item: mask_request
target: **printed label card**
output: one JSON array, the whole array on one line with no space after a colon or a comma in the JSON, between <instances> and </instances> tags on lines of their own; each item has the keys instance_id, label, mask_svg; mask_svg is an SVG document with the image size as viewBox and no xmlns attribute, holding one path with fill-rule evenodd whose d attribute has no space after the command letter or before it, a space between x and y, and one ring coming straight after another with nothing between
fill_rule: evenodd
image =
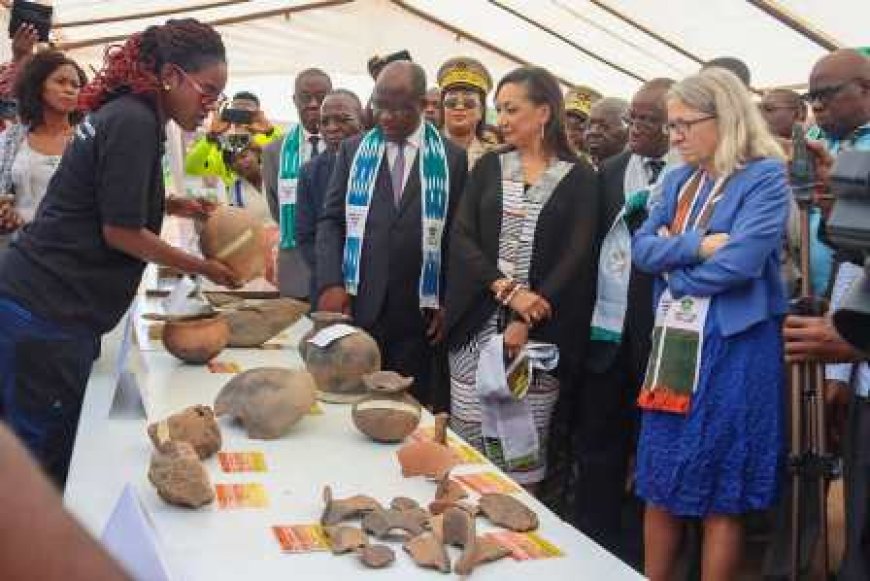
<instances>
[{"instance_id":1,"label":"printed label card","mask_svg":"<svg viewBox=\"0 0 870 581\"><path fill-rule=\"evenodd\" d=\"M283 552L294 553L302 553L324 551L330 550L330 544L322 526L318 524L308 524L306 525L296 525L274 526L272 528L273 533Z\"/></svg>"},{"instance_id":2,"label":"printed label card","mask_svg":"<svg viewBox=\"0 0 870 581\"><path fill-rule=\"evenodd\" d=\"M487 494L499 493L508 494L519 492L520 488L517 484L505 477L495 472L484 472L472 474L456 475L453 477L470 490L482 495Z\"/></svg>"},{"instance_id":3,"label":"printed label card","mask_svg":"<svg viewBox=\"0 0 870 581\"><path fill-rule=\"evenodd\" d=\"M499 531L501 532L488 533L483 536L492 540L511 551L511 557L518 561L543 559L566 556L563 550L536 533L519 533L511 531Z\"/></svg>"},{"instance_id":4,"label":"printed label card","mask_svg":"<svg viewBox=\"0 0 870 581\"><path fill-rule=\"evenodd\" d=\"M218 452L218 459L222 470L227 473L250 472L266 472L267 469L264 452Z\"/></svg>"},{"instance_id":5,"label":"printed label card","mask_svg":"<svg viewBox=\"0 0 870 581\"><path fill-rule=\"evenodd\" d=\"M260 508L264 508L268 507L268 498L265 487L259 483L244 483L242 484L217 484L215 487L218 504L219 509Z\"/></svg>"}]
</instances>

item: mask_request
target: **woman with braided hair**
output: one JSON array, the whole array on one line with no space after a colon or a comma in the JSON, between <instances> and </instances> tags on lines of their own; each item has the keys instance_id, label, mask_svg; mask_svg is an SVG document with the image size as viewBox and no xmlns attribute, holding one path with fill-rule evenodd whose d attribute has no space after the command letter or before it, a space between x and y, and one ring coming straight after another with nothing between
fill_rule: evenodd
<instances>
[{"instance_id":1,"label":"woman with braided hair","mask_svg":"<svg viewBox=\"0 0 870 581\"><path fill-rule=\"evenodd\" d=\"M33 221L22 230L20 236L0 258L0 415L27 445L59 486L65 480L83 396L93 361L98 356L100 336L115 327L133 299L147 261L168 266L184 272L204 275L219 284L237 286L234 275L220 262L196 258L159 240L164 211L192 217L211 210L203 202L165 199L162 162L166 123L171 119L186 130L193 130L219 102L227 77L224 47L219 35L210 27L188 18L152 27L130 37L125 44L108 48L103 68L81 92L81 105L86 115L76 130Z\"/></svg>"}]
</instances>

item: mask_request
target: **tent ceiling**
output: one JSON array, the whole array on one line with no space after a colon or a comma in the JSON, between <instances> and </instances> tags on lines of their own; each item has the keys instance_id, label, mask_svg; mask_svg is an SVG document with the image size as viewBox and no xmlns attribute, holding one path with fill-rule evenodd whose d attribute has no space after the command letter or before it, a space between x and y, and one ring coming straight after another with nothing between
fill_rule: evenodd
<instances>
[{"instance_id":1,"label":"tent ceiling","mask_svg":"<svg viewBox=\"0 0 870 581\"><path fill-rule=\"evenodd\" d=\"M232 78L291 75L308 66L318 66L337 75L365 80L367 58L405 48L432 74L445 59L463 53L482 59L497 78L522 61L546 66L564 81L592 85L607 94L628 96L645 79L664 76L678 78L697 70L698 62L724 55L738 56L751 66L755 87L804 84L811 64L826 52L821 46L755 5L762 3L781 8L843 46L870 45L865 23L870 22L870 2L863 0L670 0L661 3L648 0L150 0L144 1L54 0L57 39L80 61L97 66L106 42L116 42L139 29L170 17L192 16L217 25L228 47Z\"/></svg>"}]
</instances>

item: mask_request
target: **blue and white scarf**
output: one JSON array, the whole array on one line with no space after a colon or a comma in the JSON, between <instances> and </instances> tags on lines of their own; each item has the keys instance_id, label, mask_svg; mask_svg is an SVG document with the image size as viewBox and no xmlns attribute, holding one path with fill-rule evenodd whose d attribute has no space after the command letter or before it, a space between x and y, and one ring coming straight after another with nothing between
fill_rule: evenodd
<instances>
[{"instance_id":1,"label":"blue and white scarf","mask_svg":"<svg viewBox=\"0 0 870 581\"><path fill-rule=\"evenodd\" d=\"M419 162L422 192L422 245L423 257L419 286L420 308L439 308L442 255L442 242L449 199L449 173L443 141L436 128L429 123L425 123ZM362 140L352 163L347 186L346 209L347 231L344 250L343 271L345 286L350 295L357 295L360 282L360 261L363 245L367 218L386 143L380 128L375 128L367 133Z\"/></svg>"}]
</instances>

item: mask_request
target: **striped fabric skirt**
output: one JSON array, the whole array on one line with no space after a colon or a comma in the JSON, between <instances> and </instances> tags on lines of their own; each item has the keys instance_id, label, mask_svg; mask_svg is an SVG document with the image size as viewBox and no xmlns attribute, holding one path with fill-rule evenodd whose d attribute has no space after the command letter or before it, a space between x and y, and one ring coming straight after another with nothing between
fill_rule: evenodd
<instances>
[{"instance_id":1,"label":"striped fabric skirt","mask_svg":"<svg viewBox=\"0 0 870 581\"><path fill-rule=\"evenodd\" d=\"M521 484L533 484L542 481L546 473L546 454L550 423L559 394L559 382L555 376L540 370L534 370L530 387L526 397L530 405L539 439L541 452L537 462L520 470L508 469L501 455L494 457L485 449L482 428L481 403L476 390L476 377L480 351L485 344L497 332L495 315L469 342L451 351L448 355L451 387L451 409L450 428L517 482Z\"/></svg>"}]
</instances>

